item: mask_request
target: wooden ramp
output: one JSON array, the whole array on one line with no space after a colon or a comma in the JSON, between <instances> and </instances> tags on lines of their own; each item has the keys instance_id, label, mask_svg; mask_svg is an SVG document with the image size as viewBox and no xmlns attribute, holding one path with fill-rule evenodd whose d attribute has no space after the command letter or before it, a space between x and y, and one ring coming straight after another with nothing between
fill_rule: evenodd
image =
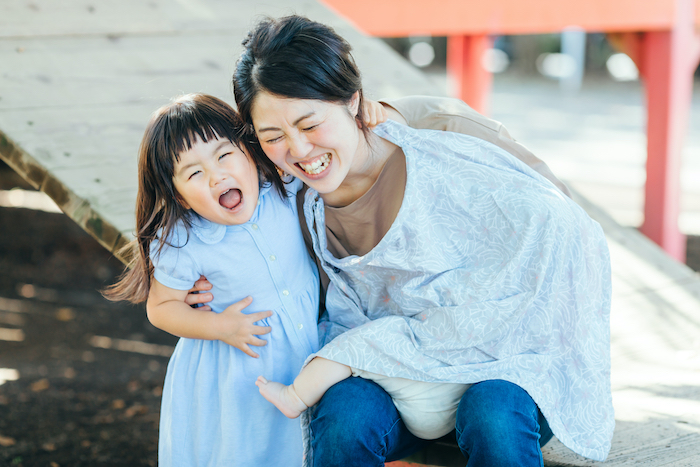
<instances>
[{"instance_id":1,"label":"wooden ramp","mask_svg":"<svg viewBox=\"0 0 700 467\"><path fill-rule=\"evenodd\" d=\"M233 101L229 80L245 33L262 14L277 16L295 12L332 25L354 45L369 97L393 97L408 94L442 94L427 79L379 41L359 34L352 27L315 1L284 1L170 0L100 2L36 0L32 2L4 2L0 4L0 157L33 185L53 198L62 210L111 251L132 237L136 182L136 150L150 113L177 93L202 91ZM630 464L691 466L700 465L700 281L694 272L667 257L659 248L632 229L620 227L599 209L581 198L577 199L606 230L612 255L614 282L612 321L613 384L617 426L609 460L601 465L576 456L554 440L544 450L547 466L625 465ZM435 465L464 465L449 446L437 446L413 460ZM518 135L527 144L528 135Z\"/></svg>"}]
</instances>

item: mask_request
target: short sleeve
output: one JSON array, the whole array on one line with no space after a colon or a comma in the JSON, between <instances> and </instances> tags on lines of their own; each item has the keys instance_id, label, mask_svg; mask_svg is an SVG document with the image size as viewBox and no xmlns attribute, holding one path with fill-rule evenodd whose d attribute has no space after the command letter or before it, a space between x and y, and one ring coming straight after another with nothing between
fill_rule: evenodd
<instances>
[{"instance_id":1,"label":"short sleeve","mask_svg":"<svg viewBox=\"0 0 700 467\"><path fill-rule=\"evenodd\" d=\"M187 245L181 247L164 245L161 251L157 252L160 242L156 240L151 243L150 256L152 262L154 266L154 278L166 287L177 290L187 290L191 289L195 281L199 279L200 275L200 267L190 253Z\"/></svg>"},{"instance_id":2,"label":"short sleeve","mask_svg":"<svg viewBox=\"0 0 700 467\"><path fill-rule=\"evenodd\" d=\"M499 147L522 161L549 180L568 196L571 196L567 187L551 171L547 165L524 146L513 139L505 127L499 122L480 114L459 99L428 96L411 96L383 102L396 110L406 119L408 126L418 129L428 129L454 132L476 137Z\"/></svg>"}]
</instances>

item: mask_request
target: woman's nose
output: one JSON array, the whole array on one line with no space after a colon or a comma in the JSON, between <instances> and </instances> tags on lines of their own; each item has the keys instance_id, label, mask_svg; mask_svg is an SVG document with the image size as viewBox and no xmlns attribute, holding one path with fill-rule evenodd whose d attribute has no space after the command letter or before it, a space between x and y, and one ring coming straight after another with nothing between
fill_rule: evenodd
<instances>
[{"instance_id":1,"label":"woman's nose","mask_svg":"<svg viewBox=\"0 0 700 467\"><path fill-rule=\"evenodd\" d=\"M301 159L305 157L310 153L313 146L309 141L307 137L303 134L298 134L288 138L288 146L290 154L294 157Z\"/></svg>"}]
</instances>

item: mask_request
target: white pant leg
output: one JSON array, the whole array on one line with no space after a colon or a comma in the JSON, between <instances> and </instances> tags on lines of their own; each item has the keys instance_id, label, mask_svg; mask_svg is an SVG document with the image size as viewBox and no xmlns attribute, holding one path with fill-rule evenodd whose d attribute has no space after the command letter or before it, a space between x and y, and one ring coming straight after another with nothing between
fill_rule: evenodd
<instances>
[{"instance_id":1,"label":"white pant leg","mask_svg":"<svg viewBox=\"0 0 700 467\"><path fill-rule=\"evenodd\" d=\"M457 408L464 393L471 385L465 384L426 382L384 376L353 368L352 375L374 381L378 384L390 395L406 426L413 434L423 439L435 439L447 434L455 428Z\"/></svg>"}]
</instances>

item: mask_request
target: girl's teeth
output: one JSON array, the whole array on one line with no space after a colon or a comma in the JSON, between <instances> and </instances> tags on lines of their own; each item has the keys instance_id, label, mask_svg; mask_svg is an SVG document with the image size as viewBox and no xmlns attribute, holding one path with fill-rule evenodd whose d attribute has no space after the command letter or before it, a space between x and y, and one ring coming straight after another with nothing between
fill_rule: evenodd
<instances>
[{"instance_id":1,"label":"girl's teeth","mask_svg":"<svg viewBox=\"0 0 700 467\"><path fill-rule=\"evenodd\" d=\"M300 167L307 173L313 175L320 173L327 168L328 164L330 161L330 154L325 154L311 164L299 163Z\"/></svg>"}]
</instances>

